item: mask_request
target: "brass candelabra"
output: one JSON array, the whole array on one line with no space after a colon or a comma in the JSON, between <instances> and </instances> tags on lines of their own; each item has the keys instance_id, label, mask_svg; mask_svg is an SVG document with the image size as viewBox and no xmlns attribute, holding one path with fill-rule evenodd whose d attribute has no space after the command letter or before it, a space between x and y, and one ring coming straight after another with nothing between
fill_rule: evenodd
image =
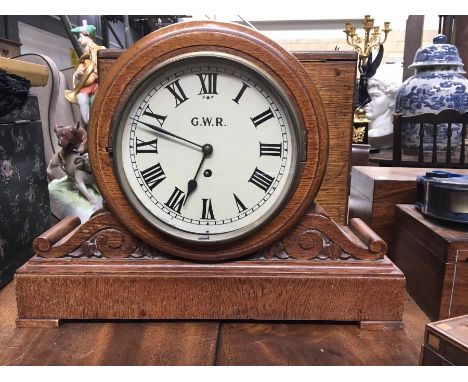
<instances>
[{"instance_id":1,"label":"brass candelabra","mask_svg":"<svg viewBox=\"0 0 468 382\"><path fill-rule=\"evenodd\" d=\"M374 19L367 15L366 15L363 21L364 37L360 37L356 32L356 28L350 23L346 23L345 30L343 31L347 37L347 43L358 53L359 61L359 66L360 72L362 67L366 62L373 49L377 48L381 45L385 43L388 33L391 31L390 26L390 22L384 22L384 27L381 31L379 26L374 26ZM382 41L382 31L385 34Z\"/></svg>"}]
</instances>

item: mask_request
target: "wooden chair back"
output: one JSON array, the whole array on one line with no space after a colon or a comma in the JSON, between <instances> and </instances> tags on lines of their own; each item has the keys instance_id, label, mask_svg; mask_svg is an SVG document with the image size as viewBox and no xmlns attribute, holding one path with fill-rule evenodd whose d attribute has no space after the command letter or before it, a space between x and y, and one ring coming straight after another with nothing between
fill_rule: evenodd
<instances>
[{"instance_id":1,"label":"wooden chair back","mask_svg":"<svg viewBox=\"0 0 468 382\"><path fill-rule=\"evenodd\" d=\"M394 129L393 138L394 142L393 147L393 166L434 167L467 168L465 149L466 145L466 132L468 121L468 112L462 113L452 109L447 109L437 114L429 113L405 117L399 113L395 113L393 121ZM414 124L419 126L419 136L418 155L410 156L408 155L402 156L402 134L404 127L409 124ZM442 125L447 125L447 142L444 161L438 161L438 149L437 134ZM461 125L460 156L454 162L452 150L453 145L452 140L452 133L453 125ZM424 145L425 131L425 124L433 125L431 140L432 139L431 161L425 161Z\"/></svg>"}]
</instances>

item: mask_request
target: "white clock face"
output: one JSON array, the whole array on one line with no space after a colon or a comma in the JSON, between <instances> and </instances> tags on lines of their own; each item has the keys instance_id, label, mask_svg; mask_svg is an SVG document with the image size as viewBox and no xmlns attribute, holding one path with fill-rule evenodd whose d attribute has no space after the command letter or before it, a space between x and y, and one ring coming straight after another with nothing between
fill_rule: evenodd
<instances>
[{"instance_id":1,"label":"white clock face","mask_svg":"<svg viewBox=\"0 0 468 382\"><path fill-rule=\"evenodd\" d=\"M155 227L180 238L197 241L216 242L234 239L251 232L272 218L290 193L298 166L298 128L290 108L266 78L244 64L230 59L217 57L194 57L175 61L159 69L142 82L128 102L121 117L114 144L114 162L120 184L129 201L142 216Z\"/></svg>"}]
</instances>

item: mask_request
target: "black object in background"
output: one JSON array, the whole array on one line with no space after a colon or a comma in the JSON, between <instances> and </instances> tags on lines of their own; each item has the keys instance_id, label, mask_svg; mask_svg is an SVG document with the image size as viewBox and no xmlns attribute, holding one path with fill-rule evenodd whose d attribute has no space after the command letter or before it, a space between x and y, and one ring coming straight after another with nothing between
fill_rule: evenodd
<instances>
[{"instance_id":1,"label":"black object in background","mask_svg":"<svg viewBox=\"0 0 468 382\"><path fill-rule=\"evenodd\" d=\"M13 74L9 74L0 68L0 118L15 110L19 110L25 105L28 100L29 90L31 86L31 81Z\"/></svg>"},{"instance_id":2,"label":"black object in background","mask_svg":"<svg viewBox=\"0 0 468 382\"><path fill-rule=\"evenodd\" d=\"M37 98L33 96L29 96L25 105L21 108L0 117L0 288L9 282L13 277L17 269L33 255L32 241L50 227L50 209L43 141L42 129Z\"/></svg>"}]
</instances>

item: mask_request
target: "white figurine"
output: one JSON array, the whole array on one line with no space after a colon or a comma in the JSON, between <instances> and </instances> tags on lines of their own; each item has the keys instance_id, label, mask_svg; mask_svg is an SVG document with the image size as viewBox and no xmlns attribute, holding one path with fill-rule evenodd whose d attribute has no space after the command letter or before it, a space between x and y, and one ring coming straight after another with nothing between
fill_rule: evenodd
<instances>
[{"instance_id":1,"label":"white figurine","mask_svg":"<svg viewBox=\"0 0 468 382\"><path fill-rule=\"evenodd\" d=\"M51 211L57 218L62 219L68 216L78 216L82 222L87 221L93 212L102 207L102 198L99 193L90 169L88 154L86 153L87 133L85 129L80 126L80 121L71 126L63 126L59 125L54 128L61 150L57 151L50 161L47 168L47 172L50 182L48 187L49 191ZM57 166L61 168L67 175L59 179L55 179L54 170Z\"/></svg>"},{"instance_id":2,"label":"white figurine","mask_svg":"<svg viewBox=\"0 0 468 382\"><path fill-rule=\"evenodd\" d=\"M372 78L368 80L368 93L372 101L365 106L366 117L370 120L368 134L368 143L374 148L384 149L393 147L393 117L398 86L394 84L389 84L379 79Z\"/></svg>"}]
</instances>

